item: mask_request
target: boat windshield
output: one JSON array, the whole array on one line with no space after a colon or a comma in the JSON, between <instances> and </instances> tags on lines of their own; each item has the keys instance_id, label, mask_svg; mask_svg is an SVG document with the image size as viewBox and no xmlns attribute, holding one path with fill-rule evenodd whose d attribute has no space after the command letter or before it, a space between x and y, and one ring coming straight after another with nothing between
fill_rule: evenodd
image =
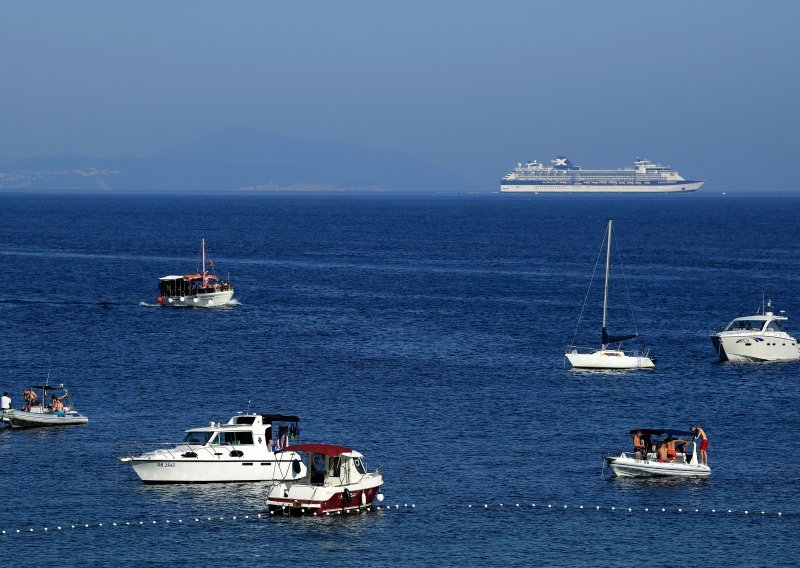
<instances>
[{"instance_id":1,"label":"boat windshield","mask_svg":"<svg viewBox=\"0 0 800 568\"><path fill-rule=\"evenodd\" d=\"M192 444L205 445L209 440L213 436L214 432L188 432L183 440L184 443Z\"/></svg>"},{"instance_id":2,"label":"boat windshield","mask_svg":"<svg viewBox=\"0 0 800 568\"><path fill-rule=\"evenodd\" d=\"M764 322L761 320L734 320L728 326L725 331L759 331L762 329Z\"/></svg>"},{"instance_id":3,"label":"boat windshield","mask_svg":"<svg viewBox=\"0 0 800 568\"><path fill-rule=\"evenodd\" d=\"M786 331L778 320L773 320L767 325L766 330L769 331L779 332Z\"/></svg>"},{"instance_id":4,"label":"boat windshield","mask_svg":"<svg viewBox=\"0 0 800 568\"><path fill-rule=\"evenodd\" d=\"M355 467L358 472L363 475L367 473L366 466L366 464L364 464L362 459L358 458L354 458L353 461Z\"/></svg>"}]
</instances>

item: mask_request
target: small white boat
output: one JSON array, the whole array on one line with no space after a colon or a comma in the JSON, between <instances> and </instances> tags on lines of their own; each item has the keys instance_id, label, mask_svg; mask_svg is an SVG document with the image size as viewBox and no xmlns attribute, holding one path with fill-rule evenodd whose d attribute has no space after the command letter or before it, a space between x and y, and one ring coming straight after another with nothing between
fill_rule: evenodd
<instances>
[{"instance_id":1,"label":"small white boat","mask_svg":"<svg viewBox=\"0 0 800 568\"><path fill-rule=\"evenodd\" d=\"M226 424L211 422L208 426L186 430L186 435L181 443L160 444L166 447L148 451L142 451L147 444L131 443L139 448L139 453L130 452L118 457L119 461L129 463L142 481L147 484L228 482L249 482L291 480L302 478L306 473L299 454L289 451L279 451L289 445L289 439L297 436L299 419L295 416L272 414L244 414L232 417Z\"/></svg>"},{"instance_id":2,"label":"small white boat","mask_svg":"<svg viewBox=\"0 0 800 568\"><path fill-rule=\"evenodd\" d=\"M61 383L59 385L37 385L30 387L32 391L41 391L41 397L36 397L38 401L19 409L8 409L2 410L2 421L15 429L39 427L75 425L87 424L89 419L76 410L68 390ZM56 409L53 404L47 404L48 395L53 403L58 401Z\"/></svg>"},{"instance_id":3,"label":"small white boat","mask_svg":"<svg viewBox=\"0 0 800 568\"><path fill-rule=\"evenodd\" d=\"M602 318L601 345L599 349L583 349L571 344L565 350L565 356L573 368L580 369L617 370L650 369L654 368L654 361L646 350L623 350L619 347L623 341L638 337L638 333L618 336L613 336L607 333L607 313L609 282L609 277L611 261L612 221L609 220L605 237L606 247L605 281ZM610 347L613 344L618 344L617 348Z\"/></svg>"},{"instance_id":4,"label":"small white boat","mask_svg":"<svg viewBox=\"0 0 800 568\"><path fill-rule=\"evenodd\" d=\"M771 300L755 315L736 318L723 330L712 333L710 338L720 361L743 362L762 362L791 361L800 359L800 347L797 340L786 331L782 324L789 319L783 315L775 315L771 310Z\"/></svg>"},{"instance_id":5,"label":"small white boat","mask_svg":"<svg viewBox=\"0 0 800 568\"><path fill-rule=\"evenodd\" d=\"M307 473L303 479L292 482L284 482L271 486L266 504L272 514L282 514L319 516L370 508L373 500L383 501L383 495L379 493L384 479L379 471L368 472L366 464L361 453L345 447L327 444L303 444L295 446L289 446L288 450L305 453L307 458Z\"/></svg>"},{"instance_id":6,"label":"small white boat","mask_svg":"<svg viewBox=\"0 0 800 568\"><path fill-rule=\"evenodd\" d=\"M231 302L234 291L231 281L221 280L207 270L205 243L203 238L201 245L201 272L194 274L165 276L159 279L159 294L156 300L160 305L167 306L194 307L215 307L227 305ZM208 260L213 270L213 261Z\"/></svg>"},{"instance_id":7,"label":"small white boat","mask_svg":"<svg viewBox=\"0 0 800 568\"><path fill-rule=\"evenodd\" d=\"M635 451L628 452L624 451L618 455L610 455L603 458L617 477L636 477L649 478L668 477L689 478L706 477L711 474L711 469L706 465L698 464L697 450L693 432L661 429L637 429L630 431L631 436L640 431L645 441L645 449L639 452L638 459ZM676 448L674 455L662 454L662 458L658 458L658 449L659 445L674 439ZM683 436L692 439L691 441L679 439Z\"/></svg>"}]
</instances>

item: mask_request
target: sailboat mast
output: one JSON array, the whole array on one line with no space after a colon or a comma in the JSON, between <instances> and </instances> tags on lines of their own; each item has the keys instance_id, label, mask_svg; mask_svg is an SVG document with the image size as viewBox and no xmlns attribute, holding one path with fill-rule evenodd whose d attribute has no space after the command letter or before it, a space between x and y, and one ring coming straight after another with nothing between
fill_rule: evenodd
<instances>
[{"instance_id":1,"label":"sailboat mast","mask_svg":"<svg viewBox=\"0 0 800 568\"><path fill-rule=\"evenodd\" d=\"M207 277L205 257L205 243L203 238L202 240L201 248L202 264L202 276L203 288L207 287Z\"/></svg>"},{"instance_id":2,"label":"sailboat mast","mask_svg":"<svg viewBox=\"0 0 800 568\"><path fill-rule=\"evenodd\" d=\"M604 295L603 308L602 327L604 331L606 329L607 309L608 288L609 282L610 263L611 253L612 225L612 220L609 220L607 232L607 253L605 271L605 280ZM604 344L603 348L605 348Z\"/></svg>"}]
</instances>

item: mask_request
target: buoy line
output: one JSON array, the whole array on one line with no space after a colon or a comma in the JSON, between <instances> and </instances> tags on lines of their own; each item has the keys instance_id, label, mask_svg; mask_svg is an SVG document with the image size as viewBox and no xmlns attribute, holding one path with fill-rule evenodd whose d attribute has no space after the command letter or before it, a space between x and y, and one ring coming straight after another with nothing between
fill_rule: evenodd
<instances>
[{"instance_id":1,"label":"buoy line","mask_svg":"<svg viewBox=\"0 0 800 568\"><path fill-rule=\"evenodd\" d=\"M703 509L695 507L634 507L567 505L540 503L524 503L516 502L510 504L502 503L466 504L467 509L479 509L483 510L494 509L523 509L541 511L584 511L607 512L640 513L674 513L679 514L683 513L690 514L703 513L707 514L714 513L722 513L752 516L779 517L792 516L794 513L776 512L770 512L759 509L747 509L737 510L722 508Z\"/></svg>"},{"instance_id":2,"label":"buoy line","mask_svg":"<svg viewBox=\"0 0 800 568\"><path fill-rule=\"evenodd\" d=\"M42 527L7 530L0 530L0 536L28 535L32 533L62 533L74 530L89 529L162 526L163 527L200 525L204 523L232 521L255 522L273 517L273 512L264 512L262 513L224 516L215 516L203 515L174 519L100 522L88 523L73 523ZM401 510L416 509L416 504L404 504L386 505L349 511L337 511L333 513L326 513L326 516L366 514L372 512L389 512L393 510Z\"/></svg>"}]
</instances>

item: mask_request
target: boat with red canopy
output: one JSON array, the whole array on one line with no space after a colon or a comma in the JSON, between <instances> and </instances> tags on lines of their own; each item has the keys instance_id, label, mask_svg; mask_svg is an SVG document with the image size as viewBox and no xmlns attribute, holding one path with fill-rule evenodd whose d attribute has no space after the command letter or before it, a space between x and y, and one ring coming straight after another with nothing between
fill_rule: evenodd
<instances>
[{"instance_id":1,"label":"boat with red canopy","mask_svg":"<svg viewBox=\"0 0 800 568\"><path fill-rule=\"evenodd\" d=\"M383 495L379 492L383 482L382 474L377 470L369 473L362 454L344 446L316 443L309 443L286 447L285 451L297 452L306 457L306 472L304 477L295 481L278 483L270 488L267 501L271 514L313 515L318 516L367 509L371 507L373 500L383 501Z\"/></svg>"}]
</instances>

